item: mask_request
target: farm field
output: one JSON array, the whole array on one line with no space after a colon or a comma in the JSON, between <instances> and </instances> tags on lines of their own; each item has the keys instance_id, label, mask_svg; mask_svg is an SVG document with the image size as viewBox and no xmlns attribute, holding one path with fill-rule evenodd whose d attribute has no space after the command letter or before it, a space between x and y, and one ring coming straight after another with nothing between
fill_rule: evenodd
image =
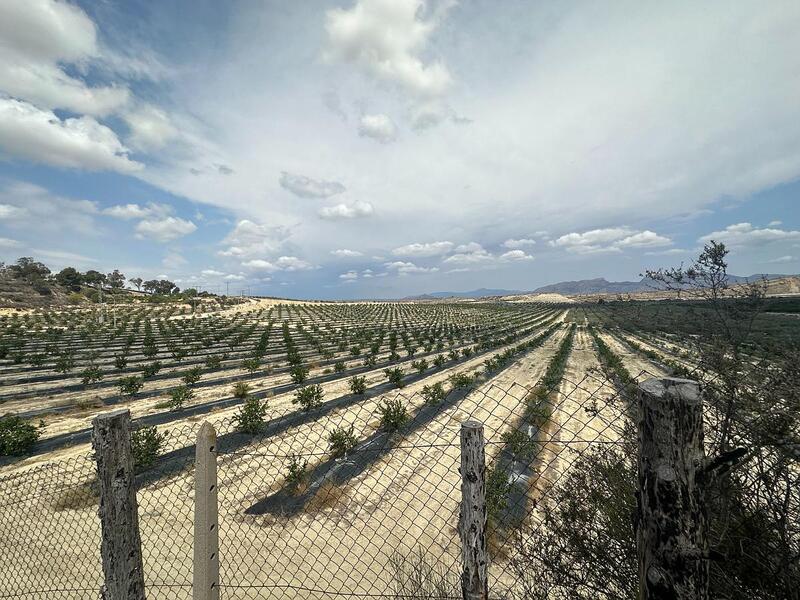
<instances>
[{"instance_id":1,"label":"farm field","mask_svg":"<svg viewBox=\"0 0 800 600\"><path fill-rule=\"evenodd\" d=\"M0 458L0 505L9 507L0 521L0 559L4 568L0 597L15 597L35 590L67 589L74 598L92 597L103 581L98 552L100 535L90 436L92 418L121 406L130 410L135 431L149 432L157 442L138 472L138 497L148 598L191 598L194 440L201 421L213 423L218 434L221 583L226 598L325 597L328 593L421 595L412 574L422 568L436 574L438 589L458 596L459 542L459 428L472 418L484 423L491 498L491 578L498 593L524 598L512 548L533 541L558 505L551 497L575 471L576 460L596 449L628 445L635 420L628 387L651 377L685 375L698 367L698 349L654 324L622 327L615 307L514 302L370 303L286 303L256 301L195 315L174 306L126 307L101 323L96 312L81 310L39 311L0 316L1 411L42 425L40 437L25 457ZM249 429L241 418L247 406L259 406L258 427Z\"/></svg>"}]
</instances>

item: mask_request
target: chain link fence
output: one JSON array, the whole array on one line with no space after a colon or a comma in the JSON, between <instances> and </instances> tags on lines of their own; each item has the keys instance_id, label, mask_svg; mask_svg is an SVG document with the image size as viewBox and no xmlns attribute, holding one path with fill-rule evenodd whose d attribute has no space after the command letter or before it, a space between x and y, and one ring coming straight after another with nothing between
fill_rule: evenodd
<instances>
[{"instance_id":1,"label":"chain link fence","mask_svg":"<svg viewBox=\"0 0 800 600\"><path fill-rule=\"evenodd\" d=\"M583 498L564 482L589 476L587 460L613 474L615 464L636 462L636 443L631 400L603 373L591 371L578 381L563 379L557 391L516 384L502 386L473 378L454 379L446 394L433 390L407 395L402 390L345 404L331 410L292 408L266 410L259 434L242 433L240 421L209 419L217 432L220 590L221 598L460 598L461 550L458 529L461 489L459 432L461 423L471 419L483 423L485 438L490 598L529 598L545 584L558 588L559 580L542 581L541 572L553 569L551 552L541 553L542 543L557 544L565 505L579 510L615 491L606 477L586 482ZM97 598L102 585L98 486L92 453L85 452L0 476L0 598ZM138 509L147 598L187 599L192 597L194 481L194 444L201 420L134 434ZM609 556L622 569L636 561L629 556L615 556L611 547ZM581 577L564 562L557 577Z\"/></svg>"}]
</instances>

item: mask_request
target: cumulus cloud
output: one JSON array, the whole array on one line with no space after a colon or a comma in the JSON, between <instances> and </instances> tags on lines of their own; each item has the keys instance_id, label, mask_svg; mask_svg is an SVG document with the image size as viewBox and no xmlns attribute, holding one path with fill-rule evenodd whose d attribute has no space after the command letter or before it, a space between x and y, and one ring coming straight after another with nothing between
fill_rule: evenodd
<instances>
[{"instance_id":1,"label":"cumulus cloud","mask_svg":"<svg viewBox=\"0 0 800 600\"><path fill-rule=\"evenodd\" d=\"M215 269L205 269L201 271L201 275L207 277L220 277L225 275L225 273L217 270Z\"/></svg>"},{"instance_id":2,"label":"cumulus cloud","mask_svg":"<svg viewBox=\"0 0 800 600\"><path fill-rule=\"evenodd\" d=\"M116 218L124 220L141 219L153 216L166 216L173 210L168 205L152 203L144 206L134 203L129 203L122 205L113 205L102 210L103 214Z\"/></svg>"},{"instance_id":3,"label":"cumulus cloud","mask_svg":"<svg viewBox=\"0 0 800 600\"><path fill-rule=\"evenodd\" d=\"M287 228L280 226L270 226L245 219L238 221L233 229L221 242L226 247L217 253L221 256L247 258L275 254L279 251L291 233Z\"/></svg>"},{"instance_id":4,"label":"cumulus cloud","mask_svg":"<svg viewBox=\"0 0 800 600\"><path fill-rule=\"evenodd\" d=\"M379 80L393 84L416 96L425 97L441 96L451 85L452 79L447 67L440 61L424 61L422 57L430 37L453 2L449 1L439 2L432 10L425 0L358 0L351 9L332 9L327 12L325 26L328 38L324 58L355 64L369 75Z\"/></svg>"},{"instance_id":5,"label":"cumulus cloud","mask_svg":"<svg viewBox=\"0 0 800 600\"><path fill-rule=\"evenodd\" d=\"M92 237L98 233L95 218L99 211L97 204L92 201L68 198L54 194L42 187L27 182L17 181L0 182L0 221L9 227L51 232L66 231Z\"/></svg>"},{"instance_id":6,"label":"cumulus cloud","mask_svg":"<svg viewBox=\"0 0 800 600\"><path fill-rule=\"evenodd\" d=\"M500 255L500 260L513 262L516 261L528 261L535 260L533 256L525 253L523 250L511 250Z\"/></svg>"},{"instance_id":7,"label":"cumulus cloud","mask_svg":"<svg viewBox=\"0 0 800 600\"><path fill-rule=\"evenodd\" d=\"M341 258L352 258L364 256L361 252L353 250L347 249L338 249L330 251L331 255Z\"/></svg>"},{"instance_id":8,"label":"cumulus cloud","mask_svg":"<svg viewBox=\"0 0 800 600\"><path fill-rule=\"evenodd\" d=\"M569 252L584 254L588 254L608 252L616 253L629 248L650 248L671 245L672 241L668 238L648 230L636 232L627 227L595 229L580 233L575 232L563 235L549 242L550 246L564 248Z\"/></svg>"},{"instance_id":9,"label":"cumulus cloud","mask_svg":"<svg viewBox=\"0 0 800 600\"><path fill-rule=\"evenodd\" d=\"M319 217L326 220L354 219L355 218L366 217L372 215L374 211L373 206L368 202L358 201L350 204L341 203L333 206L321 208L318 212Z\"/></svg>"},{"instance_id":10,"label":"cumulus cloud","mask_svg":"<svg viewBox=\"0 0 800 600\"><path fill-rule=\"evenodd\" d=\"M99 123L92 117L69 118L62 120L51 111L40 109L26 102L0 97L0 147L11 155L54 166L92 170L110 170L133 174L144 166L128 157L129 150L123 145L111 129Z\"/></svg>"},{"instance_id":11,"label":"cumulus cloud","mask_svg":"<svg viewBox=\"0 0 800 600\"><path fill-rule=\"evenodd\" d=\"M515 239L507 239L503 244L504 248L515 249L520 249L526 247L535 245L536 241L533 239L525 238Z\"/></svg>"},{"instance_id":12,"label":"cumulus cloud","mask_svg":"<svg viewBox=\"0 0 800 600\"><path fill-rule=\"evenodd\" d=\"M285 189L300 197L307 198L327 198L345 191L346 189L344 185L335 181L316 180L303 175L282 172L279 181L280 185Z\"/></svg>"},{"instance_id":13,"label":"cumulus cloud","mask_svg":"<svg viewBox=\"0 0 800 600\"><path fill-rule=\"evenodd\" d=\"M454 246L453 242L445 241L440 241L429 243L414 243L398 247L391 251L395 256L410 257L426 257L437 256L446 254L452 250Z\"/></svg>"},{"instance_id":14,"label":"cumulus cloud","mask_svg":"<svg viewBox=\"0 0 800 600\"><path fill-rule=\"evenodd\" d=\"M165 111L151 104L144 104L135 109L127 112L122 116L130 129L130 134L127 139L128 143L134 148L145 151L159 149L178 137L178 131Z\"/></svg>"},{"instance_id":15,"label":"cumulus cloud","mask_svg":"<svg viewBox=\"0 0 800 600\"><path fill-rule=\"evenodd\" d=\"M316 268L310 263L295 256L280 256L277 260L271 261L264 259L254 259L243 262L242 266L256 271L265 272L287 271L291 272L309 270Z\"/></svg>"},{"instance_id":16,"label":"cumulus cloud","mask_svg":"<svg viewBox=\"0 0 800 600\"><path fill-rule=\"evenodd\" d=\"M339 279L346 281L350 281L355 280L358 278L358 273L355 271L350 271L346 272L339 275Z\"/></svg>"},{"instance_id":17,"label":"cumulus cloud","mask_svg":"<svg viewBox=\"0 0 800 600\"><path fill-rule=\"evenodd\" d=\"M360 136L374 139L382 143L388 143L394 141L397 136L397 127L390 117L384 114L373 114L371 115L364 115L360 118L358 131Z\"/></svg>"},{"instance_id":18,"label":"cumulus cloud","mask_svg":"<svg viewBox=\"0 0 800 600\"><path fill-rule=\"evenodd\" d=\"M482 245L476 242L469 243L460 245L455 248L455 253L444 260L443 263L454 265L478 265L491 263L495 257L484 249Z\"/></svg>"},{"instance_id":19,"label":"cumulus cloud","mask_svg":"<svg viewBox=\"0 0 800 600\"><path fill-rule=\"evenodd\" d=\"M420 273L427 273L436 272L440 269L436 267L421 267L411 262L395 261L384 263L384 267L389 271L395 272L401 275Z\"/></svg>"},{"instance_id":20,"label":"cumulus cloud","mask_svg":"<svg viewBox=\"0 0 800 600\"><path fill-rule=\"evenodd\" d=\"M147 218L139 222L135 228L137 238L142 239L151 239L162 243L169 242L192 233L197 229L196 225L192 222L178 217L170 216L160 218Z\"/></svg>"},{"instance_id":21,"label":"cumulus cloud","mask_svg":"<svg viewBox=\"0 0 800 600\"><path fill-rule=\"evenodd\" d=\"M0 87L6 94L49 109L59 108L82 114L105 116L121 108L129 101L130 93L125 85L91 87L66 72L63 65L76 64L83 66L87 63L100 58L95 25L82 9L71 3L52 0L4 0L0 6Z\"/></svg>"},{"instance_id":22,"label":"cumulus cloud","mask_svg":"<svg viewBox=\"0 0 800 600\"><path fill-rule=\"evenodd\" d=\"M733 248L763 246L778 242L793 241L800 241L800 231L779 229L772 227L758 228L749 223L745 222L728 226L724 230L712 232L700 238L701 243L712 240L723 242Z\"/></svg>"}]
</instances>

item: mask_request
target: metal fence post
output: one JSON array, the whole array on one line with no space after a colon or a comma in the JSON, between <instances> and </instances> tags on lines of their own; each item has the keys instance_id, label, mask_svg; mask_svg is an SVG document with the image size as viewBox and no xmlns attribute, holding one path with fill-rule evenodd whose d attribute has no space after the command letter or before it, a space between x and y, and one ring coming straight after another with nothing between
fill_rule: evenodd
<instances>
[{"instance_id":1,"label":"metal fence post","mask_svg":"<svg viewBox=\"0 0 800 600\"><path fill-rule=\"evenodd\" d=\"M639 565L639 600L706 600L708 596L708 554L707 521L702 489L697 477L704 465L702 397L698 383L690 380L670 378L653 378L639 385L638 439L639 443L637 517L637 542Z\"/></svg>"},{"instance_id":2,"label":"metal fence post","mask_svg":"<svg viewBox=\"0 0 800 600\"><path fill-rule=\"evenodd\" d=\"M217 456L216 435L213 425L204 421L198 433L196 443L195 484L194 556L193 567L193 600L219 600L219 561L218 528L217 473Z\"/></svg>"},{"instance_id":3,"label":"metal fence post","mask_svg":"<svg viewBox=\"0 0 800 600\"><path fill-rule=\"evenodd\" d=\"M486 600L488 596L488 559L486 547L486 526L487 520L485 478L485 459L483 425L475 420L462 423L460 432L461 462L460 470L462 478L461 488L462 496L459 523L459 534L461 539L463 568L461 578L462 592L464 600Z\"/></svg>"},{"instance_id":4,"label":"metal fence post","mask_svg":"<svg viewBox=\"0 0 800 600\"><path fill-rule=\"evenodd\" d=\"M145 600L143 566L138 519L134 469L130 439L130 412L126 408L99 415L93 419L93 445L95 452L100 495L99 515L101 523L101 555L105 583L101 595L104 600Z\"/></svg>"}]
</instances>

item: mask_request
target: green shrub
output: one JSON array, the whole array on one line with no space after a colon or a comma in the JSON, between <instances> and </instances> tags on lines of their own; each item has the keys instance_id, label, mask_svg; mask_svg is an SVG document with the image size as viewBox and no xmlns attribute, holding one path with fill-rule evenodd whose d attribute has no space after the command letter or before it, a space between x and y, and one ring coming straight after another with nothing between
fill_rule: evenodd
<instances>
[{"instance_id":1,"label":"green shrub","mask_svg":"<svg viewBox=\"0 0 800 600\"><path fill-rule=\"evenodd\" d=\"M256 434L262 431L264 426L264 416L266 415L267 403L259 400L253 397L248 397L245 401L240 410L233 418L237 430L249 434Z\"/></svg>"},{"instance_id":2,"label":"green shrub","mask_svg":"<svg viewBox=\"0 0 800 600\"><path fill-rule=\"evenodd\" d=\"M380 414L380 421L381 427L388 431L392 432L398 429L407 422L408 418L407 410L399 398L387 400L377 407Z\"/></svg>"},{"instance_id":3,"label":"green shrub","mask_svg":"<svg viewBox=\"0 0 800 600\"><path fill-rule=\"evenodd\" d=\"M241 381L235 383L232 389L233 396L238 399L244 399L248 397L251 391L251 387L248 383Z\"/></svg>"},{"instance_id":4,"label":"green shrub","mask_svg":"<svg viewBox=\"0 0 800 600\"><path fill-rule=\"evenodd\" d=\"M74 360L74 356L70 353L66 353L61 355L56 359L55 368L56 372L62 373L66 373L71 372L75 365Z\"/></svg>"},{"instance_id":5,"label":"green shrub","mask_svg":"<svg viewBox=\"0 0 800 600\"><path fill-rule=\"evenodd\" d=\"M183 408L183 405L194 397L194 391L186 385L182 385L172 390L170 394L170 398L169 407L173 410L179 410Z\"/></svg>"},{"instance_id":6,"label":"green shrub","mask_svg":"<svg viewBox=\"0 0 800 600\"><path fill-rule=\"evenodd\" d=\"M446 360L444 356L442 355L437 355L433 360L433 365L438 368L442 367L445 364Z\"/></svg>"},{"instance_id":7,"label":"green shrub","mask_svg":"<svg viewBox=\"0 0 800 600\"><path fill-rule=\"evenodd\" d=\"M385 368L384 373L390 383L392 383L395 387L400 388L404 387L403 376L403 370L399 367L392 368L386 369Z\"/></svg>"},{"instance_id":8,"label":"green shrub","mask_svg":"<svg viewBox=\"0 0 800 600\"><path fill-rule=\"evenodd\" d=\"M99 367L94 365L90 365L83 370L81 374L82 380L82 384L85 386L98 382L103 379L103 374Z\"/></svg>"},{"instance_id":9,"label":"green shrub","mask_svg":"<svg viewBox=\"0 0 800 600\"><path fill-rule=\"evenodd\" d=\"M0 416L0 456L21 455L29 452L40 436L43 424L37 427L17 415Z\"/></svg>"},{"instance_id":10,"label":"green shrub","mask_svg":"<svg viewBox=\"0 0 800 600\"><path fill-rule=\"evenodd\" d=\"M115 355L114 360L114 365L117 370L122 370L126 368L128 361L127 357L123 355Z\"/></svg>"},{"instance_id":11,"label":"green shrub","mask_svg":"<svg viewBox=\"0 0 800 600\"><path fill-rule=\"evenodd\" d=\"M363 376L352 376L349 381L349 386L351 393L360 395L365 393L366 389L366 378Z\"/></svg>"},{"instance_id":12,"label":"green shrub","mask_svg":"<svg viewBox=\"0 0 800 600\"><path fill-rule=\"evenodd\" d=\"M411 366L420 373L422 373L427 370L429 365L427 360L423 358L423 359L412 361Z\"/></svg>"},{"instance_id":13,"label":"green shrub","mask_svg":"<svg viewBox=\"0 0 800 600\"><path fill-rule=\"evenodd\" d=\"M322 386L318 384L304 387L297 390L292 401L293 404L299 404L302 409L307 412L319 406L324 398L324 392Z\"/></svg>"},{"instance_id":14,"label":"green shrub","mask_svg":"<svg viewBox=\"0 0 800 600\"><path fill-rule=\"evenodd\" d=\"M143 381L138 377L134 376L130 376L119 379L119 388L122 395L133 396L143 387Z\"/></svg>"},{"instance_id":15,"label":"green shrub","mask_svg":"<svg viewBox=\"0 0 800 600\"><path fill-rule=\"evenodd\" d=\"M334 365L334 370L336 373L340 373L344 371L346 367L344 361L336 361Z\"/></svg>"},{"instance_id":16,"label":"green shrub","mask_svg":"<svg viewBox=\"0 0 800 600\"><path fill-rule=\"evenodd\" d=\"M250 358L242 361L242 368L251 373L257 372L260 367L260 362L258 358Z\"/></svg>"},{"instance_id":17,"label":"green shrub","mask_svg":"<svg viewBox=\"0 0 800 600\"><path fill-rule=\"evenodd\" d=\"M149 378L155 376L160 370L162 365L161 365L160 361L155 361L144 366L142 370L143 378Z\"/></svg>"},{"instance_id":18,"label":"green shrub","mask_svg":"<svg viewBox=\"0 0 800 600\"><path fill-rule=\"evenodd\" d=\"M207 369L214 370L219 369L221 365L221 357L218 355L212 355L205 358L204 363Z\"/></svg>"},{"instance_id":19,"label":"green shrub","mask_svg":"<svg viewBox=\"0 0 800 600\"><path fill-rule=\"evenodd\" d=\"M426 403L435 404L440 402L445 399L447 393L441 381L430 385L424 385L421 392L422 396Z\"/></svg>"},{"instance_id":20,"label":"green shrub","mask_svg":"<svg viewBox=\"0 0 800 600\"><path fill-rule=\"evenodd\" d=\"M291 490L296 491L306 478L308 461L297 455L293 455L289 457L289 463L287 467L286 483Z\"/></svg>"},{"instance_id":21,"label":"green shrub","mask_svg":"<svg viewBox=\"0 0 800 600\"><path fill-rule=\"evenodd\" d=\"M302 365L294 365L290 370L290 375L294 384L302 384L307 378L309 374L309 369Z\"/></svg>"},{"instance_id":22,"label":"green shrub","mask_svg":"<svg viewBox=\"0 0 800 600\"><path fill-rule=\"evenodd\" d=\"M530 461L538 453L539 445L537 441L529 437L526 432L519 429L514 429L503 433L501 437L506 445L508 450L515 458Z\"/></svg>"},{"instance_id":23,"label":"green shrub","mask_svg":"<svg viewBox=\"0 0 800 600\"><path fill-rule=\"evenodd\" d=\"M197 366L185 372L181 380L187 385L192 385L196 383L201 379L202 374L201 367Z\"/></svg>"},{"instance_id":24,"label":"green shrub","mask_svg":"<svg viewBox=\"0 0 800 600\"><path fill-rule=\"evenodd\" d=\"M462 372L451 375L449 379L452 386L455 389L467 388L473 385L475 381L474 377L468 373Z\"/></svg>"},{"instance_id":25,"label":"green shrub","mask_svg":"<svg viewBox=\"0 0 800 600\"><path fill-rule=\"evenodd\" d=\"M147 427L142 427L131 431L131 450L136 471L144 470L152 466L156 461L168 436L168 432L158 433L156 426L151 426Z\"/></svg>"},{"instance_id":26,"label":"green shrub","mask_svg":"<svg viewBox=\"0 0 800 600\"><path fill-rule=\"evenodd\" d=\"M333 430L329 433L329 446L332 456L335 458L345 455L357 445L357 440L354 435L354 428L352 424L349 428L340 427Z\"/></svg>"},{"instance_id":27,"label":"green shrub","mask_svg":"<svg viewBox=\"0 0 800 600\"><path fill-rule=\"evenodd\" d=\"M505 469L498 467L491 468L486 479L486 508L488 519L492 522L507 506L508 496L512 488L512 484L509 479L509 473Z\"/></svg>"}]
</instances>

